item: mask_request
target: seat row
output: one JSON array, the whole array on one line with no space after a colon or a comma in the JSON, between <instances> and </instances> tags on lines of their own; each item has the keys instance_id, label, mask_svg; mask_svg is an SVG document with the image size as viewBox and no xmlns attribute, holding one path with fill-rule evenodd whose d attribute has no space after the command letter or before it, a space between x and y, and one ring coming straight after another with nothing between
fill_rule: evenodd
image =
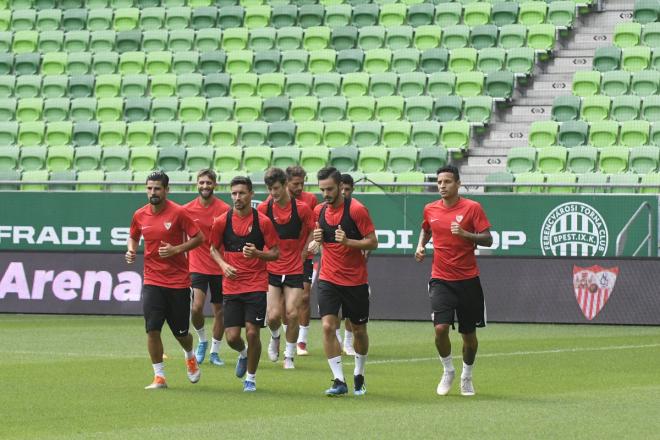
<instances>
[{"instance_id":1,"label":"seat row","mask_svg":"<svg viewBox=\"0 0 660 440\"><path fill-rule=\"evenodd\" d=\"M633 72L648 69L660 69L660 50L646 46L635 46L622 49L614 46L607 46L596 49L593 60L594 69L599 72L606 72L620 69L626 71Z\"/></svg>"},{"instance_id":2,"label":"seat row","mask_svg":"<svg viewBox=\"0 0 660 440\"><path fill-rule=\"evenodd\" d=\"M642 70L634 72L629 72L618 70L614 70L595 75L591 73L582 74L577 76L577 84L573 83L573 93L577 96L594 96L594 89L598 93L612 97L629 94L633 94L642 97L647 97L657 94L660 87L660 71L656 70Z\"/></svg>"},{"instance_id":3,"label":"seat row","mask_svg":"<svg viewBox=\"0 0 660 440\"><path fill-rule=\"evenodd\" d=\"M660 192L660 173L651 173L640 176L632 173L606 174L599 172L576 174L568 172L549 174L538 172L521 173L516 175L506 172L497 172L487 176L486 181L492 183L517 183L530 185L511 187L491 186L485 185L486 192L546 193L613 193L622 194L635 193L656 194ZM567 186L546 187L536 186L543 183L554 184L562 184ZM577 183L585 185L591 184L600 186L570 186ZM639 184L652 185L652 187L638 188Z\"/></svg>"},{"instance_id":4,"label":"seat row","mask_svg":"<svg viewBox=\"0 0 660 440\"><path fill-rule=\"evenodd\" d=\"M462 23L471 27L492 23L498 26L516 23L530 26L547 22L556 26L572 26L576 7L574 1L556 1L548 5L541 1L526 1L521 3L514 2L500 3L493 6L485 2L476 2L464 5L457 3L444 3L436 6L430 3L407 5L402 3L350 5L346 4L326 6L316 4L299 6L293 5L272 6L268 5L213 7L162 7L102 9L46 9L0 10L0 30L32 30L49 31L61 29L69 31L86 29L91 30L113 29L119 31L136 29L151 30L165 28L169 29L244 28L254 29L270 26L277 28L296 26L304 28L323 25L331 27L352 25L359 27L378 25L386 27L407 25L418 26L435 24L443 27Z\"/></svg>"},{"instance_id":5,"label":"seat row","mask_svg":"<svg viewBox=\"0 0 660 440\"><path fill-rule=\"evenodd\" d=\"M507 157L507 170L515 174L537 170L544 173L554 173L566 170L575 173L586 173L598 170L607 173L616 173L628 171L638 174L645 174L658 171L658 166L660 159L660 148L655 146L649 146L629 149L622 147L608 147L599 149L591 147L578 147L567 149L563 147L549 147L541 149L537 149L530 147L515 147L510 150Z\"/></svg>"},{"instance_id":6,"label":"seat row","mask_svg":"<svg viewBox=\"0 0 660 440\"><path fill-rule=\"evenodd\" d=\"M178 121L155 123L151 121L142 121L127 123L123 121L99 122L93 121L77 122L63 121L50 123L38 122L0 122L0 146L9 147L16 145L23 147L44 145L53 146L67 145L84 146L99 144L104 147L126 145L138 147L150 145L167 146L181 144L188 146L199 146L211 144L220 147L270 145L274 147L297 145L305 148L323 145L330 147L340 147L354 144L363 147L374 146L378 144L391 148L410 145L422 147L442 144L448 148L463 149L468 147L470 140L470 124L465 121L453 121L442 123L435 121L424 121L413 123L405 121L395 121L383 125L374 121L359 123L339 121L325 123L318 121L269 123L258 121L239 124L233 121L211 123L204 121L182 123Z\"/></svg>"},{"instance_id":7,"label":"seat row","mask_svg":"<svg viewBox=\"0 0 660 440\"><path fill-rule=\"evenodd\" d=\"M27 171L43 169L53 171L102 169L106 171L116 171L128 169L142 171L158 168L170 171L187 169L191 171L211 167L221 172L244 170L248 172L263 171L270 166L285 167L301 164L309 173L329 164L344 172L357 170L364 173L386 171L401 173L412 171L432 173L447 162L447 151L441 147L432 147L419 150L413 147L406 147L390 149L375 147L362 148L346 147L331 149L325 147L307 148L285 147L272 150L267 147L250 147L246 149L198 147L187 148L176 146L159 148L152 146L130 148L124 147L100 147L94 146L74 148L69 146L60 146L47 149L43 147L27 147L20 149L0 148L0 170L18 170Z\"/></svg>"},{"instance_id":8,"label":"seat row","mask_svg":"<svg viewBox=\"0 0 660 440\"><path fill-rule=\"evenodd\" d=\"M573 147L587 144L597 147L605 147L619 144L629 148L651 144L660 146L660 124L651 124L646 121L640 121L634 120L621 123L614 121L601 121L588 123L584 121L568 121L560 123L553 121L537 121L532 123L528 137L530 146L541 148L552 146L558 144L565 147Z\"/></svg>"},{"instance_id":9,"label":"seat row","mask_svg":"<svg viewBox=\"0 0 660 440\"><path fill-rule=\"evenodd\" d=\"M635 0L633 12L633 20L638 23L645 24L654 22L659 21L660 17L660 0Z\"/></svg>"},{"instance_id":10,"label":"seat row","mask_svg":"<svg viewBox=\"0 0 660 440\"><path fill-rule=\"evenodd\" d=\"M589 122L596 122L610 119L619 122L624 122L639 119L651 122L660 122L660 95L649 95L644 97L621 95L612 98L606 95L594 95L582 98L575 96L560 96L554 99L552 110L552 119L559 122L579 119Z\"/></svg>"}]
</instances>

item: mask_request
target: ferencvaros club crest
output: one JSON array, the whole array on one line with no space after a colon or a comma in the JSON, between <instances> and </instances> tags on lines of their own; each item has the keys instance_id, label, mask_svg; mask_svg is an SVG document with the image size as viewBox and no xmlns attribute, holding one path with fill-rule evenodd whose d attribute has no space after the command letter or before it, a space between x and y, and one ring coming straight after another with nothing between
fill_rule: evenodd
<instances>
[{"instance_id":1,"label":"ferencvaros club crest","mask_svg":"<svg viewBox=\"0 0 660 440\"><path fill-rule=\"evenodd\" d=\"M619 267L608 268L604 268L598 265L584 268L576 266L573 267L573 282L575 297L582 312L588 320L593 320L604 307L613 291L619 271Z\"/></svg>"}]
</instances>

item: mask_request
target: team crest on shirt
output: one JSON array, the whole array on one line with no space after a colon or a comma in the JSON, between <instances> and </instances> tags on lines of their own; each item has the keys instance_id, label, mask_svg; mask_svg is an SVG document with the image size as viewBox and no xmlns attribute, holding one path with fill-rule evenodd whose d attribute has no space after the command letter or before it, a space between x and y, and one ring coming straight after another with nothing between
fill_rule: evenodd
<instances>
[{"instance_id":1,"label":"team crest on shirt","mask_svg":"<svg viewBox=\"0 0 660 440\"><path fill-rule=\"evenodd\" d=\"M458 223L459 223L463 220L464 216L462 215L457 215L455 218Z\"/></svg>"},{"instance_id":2,"label":"team crest on shirt","mask_svg":"<svg viewBox=\"0 0 660 440\"><path fill-rule=\"evenodd\" d=\"M587 320L593 320L604 307L612 293L616 282L619 271L619 267L605 268L598 265L584 268L574 265L573 272L573 283L575 296L579 306L583 314Z\"/></svg>"},{"instance_id":3,"label":"team crest on shirt","mask_svg":"<svg viewBox=\"0 0 660 440\"><path fill-rule=\"evenodd\" d=\"M164 225L167 230L169 230L171 227L172 223L170 222L165 222Z\"/></svg>"}]
</instances>

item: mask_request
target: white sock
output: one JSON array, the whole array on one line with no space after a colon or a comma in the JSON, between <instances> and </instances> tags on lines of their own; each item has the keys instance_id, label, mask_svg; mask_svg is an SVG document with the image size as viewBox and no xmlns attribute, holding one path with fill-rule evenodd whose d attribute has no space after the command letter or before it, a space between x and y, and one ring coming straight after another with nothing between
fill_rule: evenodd
<instances>
[{"instance_id":1,"label":"white sock","mask_svg":"<svg viewBox=\"0 0 660 440\"><path fill-rule=\"evenodd\" d=\"M468 378L472 377L472 371L474 364L470 365L467 365L464 361L463 364L463 368L461 376L463 378Z\"/></svg>"},{"instance_id":2,"label":"white sock","mask_svg":"<svg viewBox=\"0 0 660 440\"><path fill-rule=\"evenodd\" d=\"M275 330L269 330L271 331L271 335L273 339L279 338L280 336L280 329L278 328Z\"/></svg>"},{"instance_id":3,"label":"white sock","mask_svg":"<svg viewBox=\"0 0 660 440\"><path fill-rule=\"evenodd\" d=\"M195 329L199 339L199 342L206 342L208 341L206 336L205 329L204 327L203 327L199 329Z\"/></svg>"},{"instance_id":4,"label":"white sock","mask_svg":"<svg viewBox=\"0 0 660 440\"><path fill-rule=\"evenodd\" d=\"M165 378L165 373L164 366L165 368L164 362L159 362L161 363L152 364L155 376L161 376L159 377Z\"/></svg>"},{"instance_id":5,"label":"white sock","mask_svg":"<svg viewBox=\"0 0 660 440\"><path fill-rule=\"evenodd\" d=\"M336 329L336 337L339 342L340 346L342 344L341 331L340 329Z\"/></svg>"},{"instance_id":6,"label":"white sock","mask_svg":"<svg viewBox=\"0 0 660 440\"><path fill-rule=\"evenodd\" d=\"M284 324L282 324L282 327L285 334L287 331L288 325Z\"/></svg>"},{"instance_id":7,"label":"white sock","mask_svg":"<svg viewBox=\"0 0 660 440\"><path fill-rule=\"evenodd\" d=\"M344 335L344 346L348 347L352 347L353 345L353 332L351 331L345 330Z\"/></svg>"},{"instance_id":8,"label":"white sock","mask_svg":"<svg viewBox=\"0 0 660 440\"><path fill-rule=\"evenodd\" d=\"M343 382L345 382L342 365L341 356L339 356L328 359L328 363L331 369L335 379L339 379Z\"/></svg>"},{"instance_id":9,"label":"white sock","mask_svg":"<svg viewBox=\"0 0 660 440\"><path fill-rule=\"evenodd\" d=\"M212 338L212 343L210 352L213 353L219 353L220 348L221 346L221 342L223 341Z\"/></svg>"},{"instance_id":10,"label":"white sock","mask_svg":"<svg viewBox=\"0 0 660 440\"><path fill-rule=\"evenodd\" d=\"M240 350L239 355L241 359L247 358L247 347L241 351Z\"/></svg>"},{"instance_id":11,"label":"white sock","mask_svg":"<svg viewBox=\"0 0 660 440\"><path fill-rule=\"evenodd\" d=\"M193 352L192 350L190 351L183 350L185 355L186 360L189 360L195 357Z\"/></svg>"},{"instance_id":12,"label":"white sock","mask_svg":"<svg viewBox=\"0 0 660 440\"><path fill-rule=\"evenodd\" d=\"M294 354L296 353L296 343L289 343L287 340L284 354L285 358L294 358Z\"/></svg>"},{"instance_id":13,"label":"white sock","mask_svg":"<svg viewBox=\"0 0 660 440\"><path fill-rule=\"evenodd\" d=\"M250 381L256 384L256 373L253 374L247 373L245 381Z\"/></svg>"},{"instance_id":14,"label":"white sock","mask_svg":"<svg viewBox=\"0 0 660 440\"><path fill-rule=\"evenodd\" d=\"M364 375L365 366L367 358L367 355L356 354L355 357L355 362L354 375Z\"/></svg>"},{"instance_id":15,"label":"white sock","mask_svg":"<svg viewBox=\"0 0 660 440\"><path fill-rule=\"evenodd\" d=\"M455 371L453 364L453 360L451 355L450 355L444 358L440 355L440 359L443 366L445 372L451 372Z\"/></svg>"},{"instance_id":16,"label":"white sock","mask_svg":"<svg viewBox=\"0 0 660 440\"><path fill-rule=\"evenodd\" d=\"M307 333L308 335L309 326L305 326L299 325L299 330L298 343L306 343L307 341Z\"/></svg>"}]
</instances>

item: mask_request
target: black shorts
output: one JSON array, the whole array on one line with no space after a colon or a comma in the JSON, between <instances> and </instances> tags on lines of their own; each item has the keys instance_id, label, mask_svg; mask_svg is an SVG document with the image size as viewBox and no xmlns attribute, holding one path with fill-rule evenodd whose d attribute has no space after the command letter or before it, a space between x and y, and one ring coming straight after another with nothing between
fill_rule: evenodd
<instances>
[{"instance_id":1,"label":"black shorts","mask_svg":"<svg viewBox=\"0 0 660 440\"><path fill-rule=\"evenodd\" d=\"M265 327L265 319L267 307L267 299L266 292L251 292L238 294L224 295L223 305L224 313L224 324L225 328L236 327L245 327L245 323L248 322L255 324L261 327Z\"/></svg>"},{"instance_id":2,"label":"black shorts","mask_svg":"<svg viewBox=\"0 0 660 440\"><path fill-rule=\"evenodd\" d=\"M269 285L280 288L284 286L288 286L294 288L303 288L304 276L303 274L287 275L278 275L269 273Z\"/></svg>"},{"instance_id":3,"label":"black shorts","mask_svg":"<svg viewBox=\"0 0 660 440\"><path fill-rule=\"evenodd\" d=\"M313 275L313 259L306 259L303 264L304 278L304 282L307 283L311 284L313 280L312 281Z\"/></svg>"},{"instance_id":4,"label":"black shorts","mask_svg":"<svg viewBox=\"0 0 660 440\"><path fill-rule=\"evenodd\" d=\"M222 304L223 300L222 285L222 275L211 275L193 272L191 272L192 287L195 289L199 289L208 294L209 290L211 294L210 302L216 304Z\"/></svg>"},{"instance_id":5,"label":"black shorts","mask_svg":"<svg viewBox=\"0 0 660 440\"><path fill-rule=\"evenodd\" d=\"M448 281L432 278L429 283L429 294L431 301L433 325L444 324L454 324L454 316L456 315L459 324L458 331L463 334L473 333L477 327L486 327L484 296L479 277L457 281Z\"/></svg>"},{"instance_id":6,"label":"black shorts","mask_svg":"<svg viewBox=\"0 0 660 440\"><path fill-rule=\"evenodd\" d=\"M369 285L365 284L356 286L342 286L326 281L320 280L318 284L318 304L320 316L331 315L339 316L340 308L342 311L342 316L349 319L352 323L360 325L368 323L369 317Z\"/></svg>"},{"instance_id":7,"label":"black shorts","mask_svg":"<svg viewBox=\"0 0 660 440\"><path fill-rule=\"evenodd\" d=\"M181 337L188 335L190 317L191 295L191 288L175 289L152 285L143 285L142 291L143 305L143 312L146 331L160 331L166 320L174 336Z\"/></svg>"}]
</instances>

